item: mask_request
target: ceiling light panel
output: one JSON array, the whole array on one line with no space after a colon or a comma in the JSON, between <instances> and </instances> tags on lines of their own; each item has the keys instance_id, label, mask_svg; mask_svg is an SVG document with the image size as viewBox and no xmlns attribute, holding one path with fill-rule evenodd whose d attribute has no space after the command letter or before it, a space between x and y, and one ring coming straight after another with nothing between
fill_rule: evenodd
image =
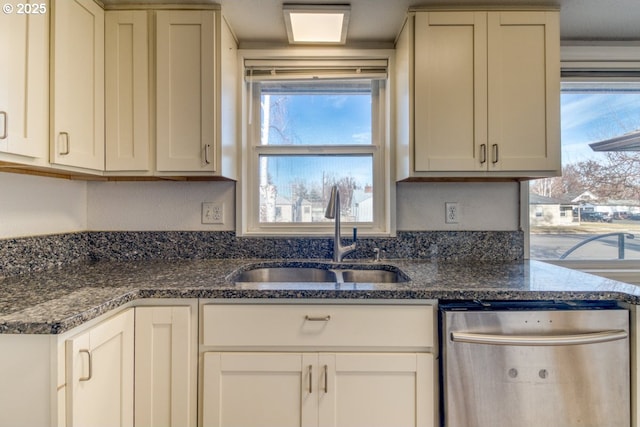
<instances>
[{"instance_id":1,"label":"ceiling light panel","mask_svg":"<svg viewBox=\"0 0 640 427\"><path fill-rule=\"evenodd\" d=\"M283 8L285 23L290 44L344 44L346 41L346 36L350 10L350 5L284 5Z\"/></svg>"}]
</instances>

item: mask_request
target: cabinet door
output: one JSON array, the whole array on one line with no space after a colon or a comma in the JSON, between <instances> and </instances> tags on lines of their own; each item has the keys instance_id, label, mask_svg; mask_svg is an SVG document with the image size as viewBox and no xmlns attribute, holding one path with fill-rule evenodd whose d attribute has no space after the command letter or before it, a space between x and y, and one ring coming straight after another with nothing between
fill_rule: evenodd
<instances>
[{"instance_id":1,"label":"cabinet door","mask_svg":"<svg viewBox=\"0 0 640 427\"><path fill-rule=\"evenodd\" d=\"M318 384L316 380L318 371L317 354L285 353L217 353L209 352L204 354L204 363L202 409L203 427L288 427L317 426L317 402Z\"/></svg>"},{"instance_id":2,"label":"cabinet door","mask_svg":"<svg viewBox=\"0 0 640 427\"><path fill-rule=\"evenodd\" d=\"M215 37L215 11L158 11L156 17L156 124L157 168L158 172L213 172L215 163L215 130L216 126L215 101Z\"/></svg>"},{"instance_id":3,"label":"cabinet door","mask_svg":"<svg viewBox=\"0 0 640 427\"><path fill-rule=\"evenodd\" d=\"M559 18L557 12L493 12L488 14L488 32L489 54L488 64L489 76L488 86L489 90L489 143L490 155L489 170L503 171L560 170L559 126L560 110Z\"/></svg>"},{"instance_id":4,"label":"cabinet door","mask_svg":"<svg viewBox=\"0 0 640 427\"><path fill-rule=\"evenodd\" d=\"M415 18L414 83L414 170L418 172L425 171L465 171L486 170L486 156L487 118L486 114L487 85L486 62L487 53L486 40L486 12L417 12Z\"/></svg>"},{"instance_id":5,"label":"cabinet door","mask_svg":"<svg viewBox=\"0 0 640 427\"><path fill-rule=\"evenodd\" d=\"M105 16L105 166L106 171L147 171L149 167L150 135L149 96L149 38L146 11L106 11Z\"/></svg>"},{"instance_id":6,"label":"cabinet door","mask_svg":"<svg viewBox=\"0 0 640 427\"><path fill-rule=\"evenodd\" d=\"M140 427L157 427L168 426L181 427L196 426L196 378L194 346L191 321L191 307L136 307L135 323L135 426Z\"/></svg>"},{"instance_id":7,"label":"cabinet door","mask_svg":"<svg viewBox=\"0 0 640 427\"><path fill-rule=\"evenodd\" d=\"M319 382L319 413L320 427L390 427L430 427L435 425L434 366L433 355L425 353L397 353L379 354L356 353L352 354L319 354L319 368L322 373Z\"/></svg>"},{"instance_id":8,"label":"cabinet door","mask_svg":"<svg viewBox=\"0 0 640 427\"><path fill-rule=\"evenodd\" d=\"M30 157L47 158L48 136L48 72L49 48L48 1L24 1L10 0L2 3L13 7L13 13L0 13L0 49L5 59L0 71L0 151ZM38 13L17 13L27 7Z\"/></svg>"},{"instance_id":9,"label":"cabinet door","mask_svg":"<svg viewBox=\"0 0 640 427\"><path fill-rule=\"evenodd\" d=\"M67 372L67 423L69 427L98 427L133 426L134 327L134 310L130 309L101 323L80 335L68 340L66 344Z\"/></svg>"},{"instance_id":10,"label":"cabinet door","mask_svg":"<svg viewBox=\"0 0 640 427\"><path fill-rule=\"evenodd\" d=\"M52 10L53 18L52 39L52 125L51 162L55 164L103 171L104 167L104 11L94 0L54 0Z\"/></svg>"}]
</instances>

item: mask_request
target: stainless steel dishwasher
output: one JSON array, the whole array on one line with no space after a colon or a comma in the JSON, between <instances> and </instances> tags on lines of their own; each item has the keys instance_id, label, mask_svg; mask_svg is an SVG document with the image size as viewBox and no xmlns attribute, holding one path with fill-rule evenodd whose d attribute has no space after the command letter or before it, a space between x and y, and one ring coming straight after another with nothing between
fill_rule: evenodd
<instances>
[{"instance_id":1,"label":"stainless steel dishwasher","mask_svg":"<svg viewBox=\"0 0 640 427\"><path fill-rule=\"evenodd\" d=\"M614 302L482 302L445 303L440 306L442 365L442 416L445 427L629 427L631 414L630 399L629 312Z\"/></svg>"}]
</instances>

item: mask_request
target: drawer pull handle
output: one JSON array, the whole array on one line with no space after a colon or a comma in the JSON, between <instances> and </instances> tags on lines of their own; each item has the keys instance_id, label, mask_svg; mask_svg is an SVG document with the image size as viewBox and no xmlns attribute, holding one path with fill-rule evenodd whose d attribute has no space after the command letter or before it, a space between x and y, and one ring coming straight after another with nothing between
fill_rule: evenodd
<instances>
[{"instance_id":1,"label":"drawer pull handle","mask_svg":"<svg viewBox=\"0 0 640 427\"><path fill-rule=\"evenodd\" d=\"M90 351L85 349L81 349L80 351L79 349L79 353L86 353L88 356L88 376L84 377L81 377L77 380L82 381L88 381L92 379L92 356Z\"/></svg>"},{"instance_id":2,"label":"drawer pull handle","mask_svg":"<svg viewBox=\"0 0 640 427\"><path fill-rule=\"evenodd\" d=\"M305 315L305 320L308 321L316 321L321 322L319 321L325 322L330 321L331 317L330 315L322 316L313 316Z\"/></svg>"},{"instance_id":3,"label":"drawer pull handle","mask_svg":"<svg viewBox=\"0 0 640 427\"><path fill-rule=\"evenodd\" d=\"M309 365L309 390L308 388L309 394L312 394L313 387L312 382L312 365Z\"/></svg>"}]
</instances>

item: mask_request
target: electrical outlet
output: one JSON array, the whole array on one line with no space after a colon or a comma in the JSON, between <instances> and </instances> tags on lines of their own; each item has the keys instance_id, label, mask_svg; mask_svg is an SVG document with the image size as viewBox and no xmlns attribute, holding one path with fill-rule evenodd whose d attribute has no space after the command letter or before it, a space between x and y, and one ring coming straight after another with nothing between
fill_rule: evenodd
<instances>
[{"instance_id":1,"label":"electrical outlet","mask_svg":"<svg viewBox=\"0 0 640 427\"><path fill-rule=\"evenodd\" d=\"M223 203L219 202L202 202L202 213L201 222L204 224L224 224L224 207Z\"/></svg>"},{"instance_id":2,"label":"electrical outlet","mask_svg":"<svg viewBox=\"0 0 640 427\"><path fill-rule=\"evenodd\" d=\"M459 221L459 207L457 202L445 202L445 223L450 224L457 224Z\"/></svg>"}]
</instances>

